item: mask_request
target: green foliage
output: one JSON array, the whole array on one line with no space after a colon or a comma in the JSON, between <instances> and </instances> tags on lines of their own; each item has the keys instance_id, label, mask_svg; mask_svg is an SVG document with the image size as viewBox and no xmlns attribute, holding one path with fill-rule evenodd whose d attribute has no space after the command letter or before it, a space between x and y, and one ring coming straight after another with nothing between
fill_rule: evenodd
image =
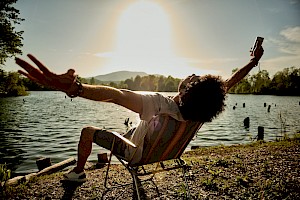
<instances>
[{"instance_id":1,"label":"green foliage","mask_svg":"<svg viewBox=\"0 0 300 200\"><path fill-rule=\"evenodd\" d=\"M20 77L19 73L15 72L11 72L7 73L2 70L0 70L0 78L1 76L0 83L0 96L23 96L28 94L26 91L26 87L25 87L23 79Z\"/></svg>"},{"instance_id":2,"label":"green foliage","mask_svg":"<svg viewBox=\"0 0 300 200\"><path fill-rule=\"evenodd\" d=\"M169 77L151 75L140 77L142 76L137 75L133 80L133 78L127 79L118 83L116 82L111 82L107 85L117 88L126 89L138 91L147 91L166 92L176 92L177 90L178 85L181 79L175 78L171 77L173 76L167 76ZM104 84L97 80L96 79L92 82L94 82L97 84ZM91 82L92 78L91 80L90 78L90 84Z\"/></svg>"},{"instance_id":3,"label":"green foliage","mask_svg":"<svg viewBox=\"0 0 300 200\"><path fill-rule=\"evenodd\" d=\"M93 76L90 80L90 84L93 85L95 85L95 78Z\"/></svg>"},{"instance_id":4,"label":"green foliage","mask_svg":"<svg viewBox=\"0 0 300 200\"><path fill-rule=\"evenodd\" d=\"M300 96L300 68L290 67L291 68L286 68L278 72L274 75L272 79L269 77L269 73L265 70L259 71L258 73L251 76L248 75L237 84L229 90L229 93L242 94L261 94L284 95L293 95ZM234 69L232 72L234 73L237 69Z\"/></svg>"},{"instance_id":5,"label":"green foliage","mask_svg":"<svg viewBox=\"0 0 300 200\"><path fill-rule=\"evenodd\" d=\"M300 95L300 68L290 67L291 68L286 68L282 71L277 72L271 82L270 87L273 93L277 95Z\"/></svg>"},{"instance_id":6,"label":"green foliage","mask_svg":"<svg viewBox=\"0 0 300 200\"><path fill-rule=\"evenodd\" d=\"M256 94L262 94L266 92L267 92L269 86L271 81L269 77L269 73L265 70L261 70L263 71L260 71L256 74L251 76L249 79L250 79L251 89L251 93Z\"/></svg>"},{"instance_id":7,"label":"green foliage","mask_svg":"<svg viewBox=\"0 0 300 200\"><path fill-rule=\"evenodd\" d=\"M132 90L150 91L167 92L176 92L180 79L176 78L174 78L171 76L166 77L162 76L149 75L147 76L137 76L133 79L127 79L123 82L120 83L123 83L116 86L119 88L124 88Z\"/></svg>"},{"instance_id":8,"label":"green foliage","mask_svg":"<svg viewBox=\"0 0 300 200\"><path fill-rule=\"evenodd\" d=\"M229 90L229 93L242 94L261 94L284 95L295 95L300 96L300 68L290 67L276 73L272 79L269 78L269 74L265 69L252 76L248 75L237 84ZM176 92L179 84L181 80L170 76L166 77L162 76L149 75L144 77L139 76L119 82L111 82L107 84L112 87L132 90L164 92ZM27 95L26 90L50 90L50 88L46 88L38 84L33 82L27 78L20 78L19 74L15 72L11 72L7 73L0 69L0 96L12 96ZM77 77L82 83L91 84L102 84L100 81L94 78L88 79ZM232 71L235 72L237 68Z\"/></svg>"},{"instance_id":9,"label":"green foliage","mask_svg":"<svg viewBox=\"0 0 300 200\"><path fill-rule=\"evenodd\" d=\"M6 164L0 164L0 181L3 182L8 181L6 180L10 179L11 175L11 170L8 169Z\"/></svg>"},{"instance_id":10,"label":"green foliage","mask_svg":"<svg viewBox=\"0 0 300 200\"><path fill-rule=\"evenodd\" d=\"M2 0L0 3L0 65L4 64L7 58L12 57L19 54L23 54L20 48L23 46L22 41L22 37L23 31L16 31L14 26L24 20L19 17L20 11L11 6L18 1L16 0Z\"/></svg>"}]
</instances>

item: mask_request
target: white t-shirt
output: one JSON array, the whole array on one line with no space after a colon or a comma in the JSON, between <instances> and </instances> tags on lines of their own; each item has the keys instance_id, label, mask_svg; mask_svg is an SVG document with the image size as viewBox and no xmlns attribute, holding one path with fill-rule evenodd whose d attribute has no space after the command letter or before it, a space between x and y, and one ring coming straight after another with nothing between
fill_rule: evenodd
<instances>
[{"instance_id":1,"label":"white t-shirt","mask_svg":"<svg viewBox=\"0 0 300 200\"><path fill-rule=\"evenodd\" d=\"M125 157L128 161L131 160L133 153L134 155L131 162L133 164L139 162L142 156L142 152L144 143L144 136L150 137L154 130L156 125L155 121L157 114L166 114L179 121L184 121L184 120L176 103L173 99L169 98L157 93L153 94L147 94L143 95L142 99L143 107L142 113L140 115L141 120L132 135L129 139L135 144L137 145L137 148L127 147L125 151Z\"/></svg>"}]
</instances>

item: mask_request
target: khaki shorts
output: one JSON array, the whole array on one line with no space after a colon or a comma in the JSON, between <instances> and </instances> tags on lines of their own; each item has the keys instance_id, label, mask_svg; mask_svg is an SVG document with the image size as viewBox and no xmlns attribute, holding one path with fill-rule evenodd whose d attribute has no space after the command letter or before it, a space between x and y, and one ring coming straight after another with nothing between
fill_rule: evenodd
<instances>
[{"instance_id":1,"label":"khaki shorts","mask_svg":"<svg viewBox=\"0 0 300 200\"><path fill-rule=\"evenodd\" d=\"M128 144L127 144L122 140L118 137L117 137L110 131L103 129L99 129L95 131L93 139L93 142L102 147L109 150L112 150L113 154L122 156L123 158L125 155L125 150ZM134 130L135 129L131 129L124 135L123 136L127 138L129 138L133 132ZM115 140L114 150L111 149L113 141L114 138Z\"/></svg>"}]
</instances>

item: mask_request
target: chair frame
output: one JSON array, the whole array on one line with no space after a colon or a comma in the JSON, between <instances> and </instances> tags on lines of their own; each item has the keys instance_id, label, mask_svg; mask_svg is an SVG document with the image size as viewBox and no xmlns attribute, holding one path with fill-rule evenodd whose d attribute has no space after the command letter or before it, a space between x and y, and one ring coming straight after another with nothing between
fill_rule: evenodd
<instances>
[{"instance_id":1,"label":"chair frame","mask_svg":"<svg viewBox=\"0 0 300 200\"><path fill-rule=\"evenodd\" d=\"M146 181L151 181L153 182L154 175L157 173L164 172L177 169L182 169L183 179L185 183L185 188L187 192L187 198L190 199L190 192L187 179L187 175L188 177L189 175L188 171L191 167L182 159L180 154L178 157L165 160L160 160L156 162L148 163L144 164L132 165L130 164L131 160L129 161L125 161L127 160L123 157L118 155L114 155L123 165L129 172L131 174L132 178L132 183L118 184L116 184L108 186L109 171L112 159L113 151L115 144L116 137L120 138L122 140L129 145L135 148L139 145L134 144L126 138L116 132L112 132L116 136L113 140L110 152L111 151L105 177L104 185L107 190L114 188L120 187L133 184L133 186L136 191L137 199L141 199L141 196L139 188L139 183ZM144 167L146 165L150 164L154 164L157 163L157 165L155 169L154 170L146 171ZM171 160L175 161L175 166L170 166L166 167L164 163L166 161L173 161ZM203 123L199 123L199 126L195 131L189 141L191 140L200 128ZM140 180L139 177L145 176L149 176L151 177L144 180ZM144 172L139 172L140 167L143 171ZM136 152L136 149L132 157L133 158ZM158 168L160 164L161 169L158 169Z\"/></svg>"},{"instance_id":2,"label":"chair frame","mask_svg":"<svg viewBox=\"0 0 300 200\"><path fill-rule=\"evenodd\" d=\"M121 157L117 155L114 155L122 164L128 171L129 172L131 176L133 181L132 183L118 184L108 186L109 171L113 154L111 153L109 158L109 162L107 167L105 179L104 184L105 188L109 190L109 189L121 187L133 184L133 186L136 192L137 198L140 200L141 196L139 188L139 183L147 181L151 181L153 182L154 175L158 173L165 172L177 169L182 169L183 178L185 183L185 188L187 192L187 199L190 199L190 192L187 180L187 176L185 175L189 175L188 171L191 167L182 159L180 158L176 159L172 159L175 161L175 166L170 166L166 167L164 163L166 161L162 161L158 162L156 168L152 170L148 171L143 167L146 165L134 166L130 166L128 162L127 162ZM139 178L141 176L148 176L151 175L151 177L141 181ZM140 167L143 171L144 172L139 172ZM161 169L158 169L158 168L160 164Z\"/></svg>"},{"instance_id":3,"label":"chair frame","mask_svg":"<svg viewBox=\"0 0 300 200\"><path fill-rule=\"evenodd\" d=\"M163 114L161 119L159 116L161 127L154 133L157 135L152 135L152 140L147 139L147 143L152 146L143 146L143 158L137 163L131 164L134 158L138 148L146 138L146 134L139 140L137 144L134 144L128 139L116 132L112 132L115 136L112 142L112 145L110 151L110 155L105 177L104 186L107 190L114 188L132 184L136 192L137 199L141 199L141 196L139 188L139 183L150 180L154 183L153 179L155 174L158 173L178 169L182 170L183 177L185 184L185 188L187 192L187 198L190 199L190 191L187 179L188 171L191 167L187 165L185 161L180 158L182 154L190 142L203 124L202 122L184 121L179 121L167 115ZM110 165L111 165L112 155L116 156L117 158L129 172L132 178L132 183L116 184L108 186L108 181ZM117 137L130 146L134 148L131 158L125 158L119 155L113 154ZM158 164L154 170L147 170L143 167L150 164ZM175 165L166 167L164 163L166 161L171 161L175 161ZM138 179L143 176L151 176L143 180ZM158 145L162 151L154 148ZM138 171L141 168L143 172ZM159 165L161 169L158 169Z\"/></svg>"}]
</instances>

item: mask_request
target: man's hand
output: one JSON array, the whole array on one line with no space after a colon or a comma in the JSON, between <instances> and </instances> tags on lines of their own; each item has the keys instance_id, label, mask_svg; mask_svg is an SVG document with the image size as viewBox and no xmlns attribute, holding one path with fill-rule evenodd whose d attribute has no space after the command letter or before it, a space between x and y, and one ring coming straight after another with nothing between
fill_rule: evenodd
<instances>
[{"instance_id":1,"label":"man's hand","mask_svg":"<svg viewBox=\"0 0 300 200\"><path fill-rule=\"evenodd\" d=\"M260 47L255 48L253 54L254 55L253 59L255 59L258 63L261 58L264 52L264 50L262 46L258 46Z\"/></svg>"},{"instance_id":2,"label":"man's hand","mask_svg":"<svg viewBox=\"0 0 300 200\"><path fill-rule=\"evenodd\" d=\"M76 79L75 71L73 69L69 69L68 72L60 75L58 75L52 72L44 65L33 56L29 54L28 57L36 64L38 68L37 68L25 61L19 58L16 58L16 64L17 64L25 70L26 71L19 70L17 71L21 74L27 77L33 81L45 86L68 93L71 91L71 86L75 83Z\"/></svg>"}]
</instances>

